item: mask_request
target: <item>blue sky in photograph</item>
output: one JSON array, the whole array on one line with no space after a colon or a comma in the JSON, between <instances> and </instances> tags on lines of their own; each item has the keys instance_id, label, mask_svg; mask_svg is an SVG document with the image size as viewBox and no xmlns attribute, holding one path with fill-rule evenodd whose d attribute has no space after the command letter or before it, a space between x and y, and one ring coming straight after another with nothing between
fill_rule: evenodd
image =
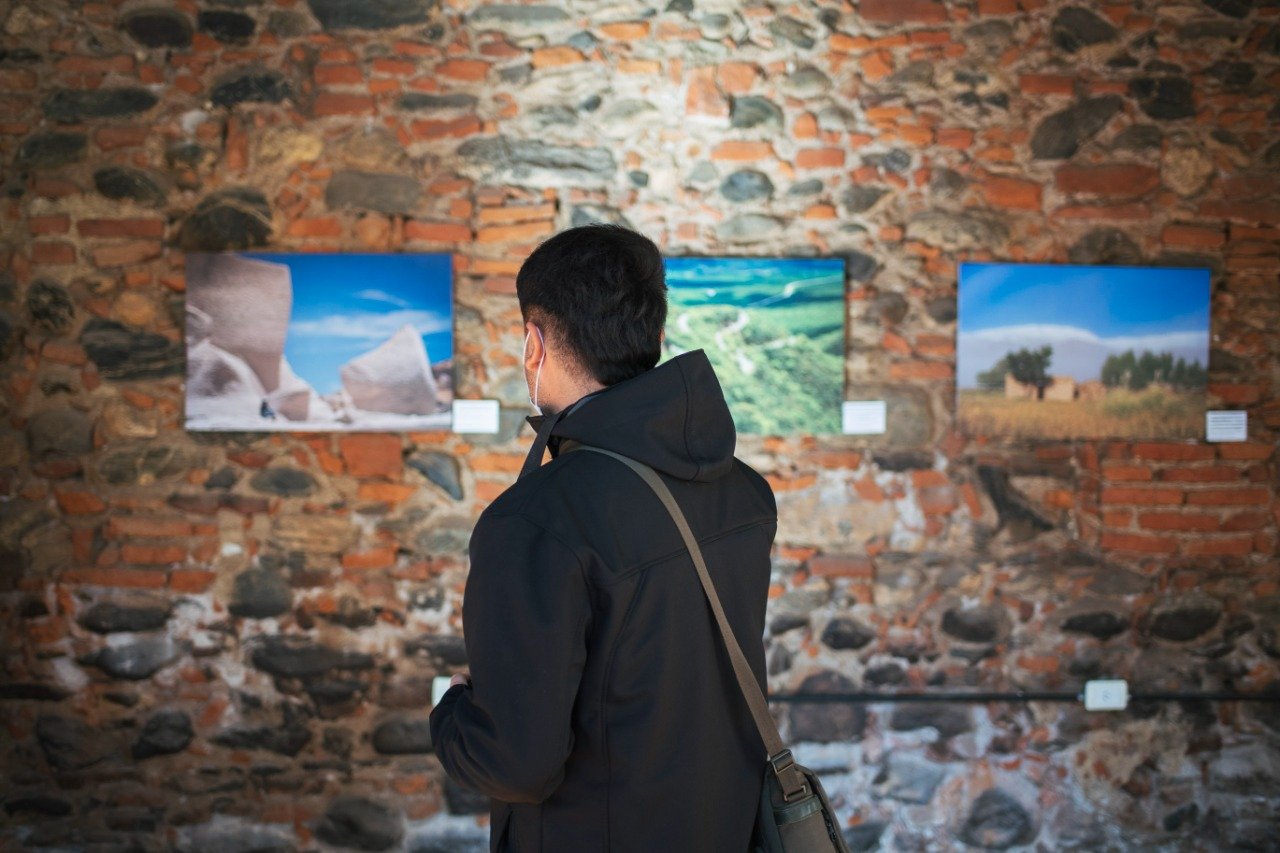
<instances>
[{"instance_id":1,"label":"blue sky in photograph","mask_svg":"<svg viewBox=\"0 0 1280 853\"><path fill-rule=\"evenodd\" d=\"M421 334L432 364L452 357L452 260L449 254L313 254L248 252L243 254L290 266L294 299L284 354L295 372L323 395L340 389L339 367L351 359L378 346L407 324Z\"/></svg>"},{"instance_id":2,"label":"blue sky in photograph","mask_svg":"<svg viewBox=\"0 0 1280 853\"><path fill-rule=\"evenodd\" d=\"M959 326L961 333L998 327L1038 324L1067 325L1087 330L1103 338L1209 329L1209 271L1205 269L1078 266L1061 265L964 263L960 265Z\"/></svg>"},{"instance_id":3,"label":"blue sky in photograph","mask_svg":"<svg viewBox=\"0 0 1280 853\"><path fill-rule=\"evenodd\" d=\"M977 373L988 369L1008 351L1050 345L1054 350L1049 372L1083 381L1097 378L1105 358L1128 350L1166 352L1207 366L1210 328L1210 274L1208 269L1012 264L962 263L959 272L957 370L960 388L975 387Z\"/></svg>"}]
</instances>

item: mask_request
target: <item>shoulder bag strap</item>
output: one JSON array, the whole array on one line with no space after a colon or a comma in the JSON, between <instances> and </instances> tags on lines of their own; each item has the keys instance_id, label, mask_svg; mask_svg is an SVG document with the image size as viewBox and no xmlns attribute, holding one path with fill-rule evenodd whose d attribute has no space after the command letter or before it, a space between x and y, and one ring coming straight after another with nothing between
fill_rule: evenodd
<instances>
[{"instance_id":1,"label":"shoulder bag strap","mask_svg":"<svg viewBox=\"0 0 1280 853\"><path fill-rule=\"evenodd\" d=\"M769 712L766 699L731 629L713 584L700 548L683 512L667 486L652 468L626 456L602 448L575 443L572 449L593 451L616 459L629 467L647 483L661 501L676 524L693 561L704 592L713 613L740 688L768 753L769 759L786 794L791 795L805 787L803 778L794 764L790 751L784 747L775 724Z\"/></svg>"}]
</instances>

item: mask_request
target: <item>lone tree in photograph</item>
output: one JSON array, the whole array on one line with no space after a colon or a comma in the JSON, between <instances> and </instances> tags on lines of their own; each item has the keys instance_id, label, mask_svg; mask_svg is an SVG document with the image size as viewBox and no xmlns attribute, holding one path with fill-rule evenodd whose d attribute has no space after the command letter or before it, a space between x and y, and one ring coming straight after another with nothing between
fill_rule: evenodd
<instances>
[{"instance_id":1,"label":"lone tree in photograph","mask_svg":"<svg viewBox=\"0 0 1280 853\"><path fill-rule=\"evenodd\" d=\"M1048 372L1052 357L1052 347L1045 346L1035 350L1023 349L1008 353L1002 361L1007 364L1008 370L1018 382L1036 387L1036 400L1043 400L1045 389L1053 382Z\"/></svg>"}]
</instances>

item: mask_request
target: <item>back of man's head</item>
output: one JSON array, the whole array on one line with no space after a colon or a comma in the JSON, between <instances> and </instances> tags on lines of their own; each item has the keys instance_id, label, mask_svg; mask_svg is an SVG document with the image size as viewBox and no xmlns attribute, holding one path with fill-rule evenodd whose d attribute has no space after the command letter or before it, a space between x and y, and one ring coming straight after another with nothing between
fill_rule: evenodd
<instances>
[{"instance_id":1,"label":"back of man's head","mask_svg":"<svg viewBox=\"0 0 1280 853\"><path fill-rule=\"evenodd\" d=\"M629 379L653 367L659 359L667 309L664 263L659 249L647 237L618 225L594 224L568 229L546 240L526 259L517 276L516 290L523 317L539 326L554 345L562 346L597 382L607 386Z\"/></svg>"}]
</instances>

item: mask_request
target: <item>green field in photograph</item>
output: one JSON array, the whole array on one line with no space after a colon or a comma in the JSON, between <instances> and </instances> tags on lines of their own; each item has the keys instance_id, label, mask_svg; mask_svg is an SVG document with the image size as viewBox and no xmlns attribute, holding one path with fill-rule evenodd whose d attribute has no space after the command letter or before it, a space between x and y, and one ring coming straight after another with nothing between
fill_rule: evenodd
<instances>
[{"instance_id":1,"label":"green field in photograph","mask_svg":"<svg viewBox=\"0 0 1280 853\"><path fill-rule=\"evenodd\" d=\"M845 308L843 260L837 259L696 259L667 259L670 310L667 327L666 355L704 348L716 370L739 433L760 435L839 434L843 393Z\"/></svg>"}]
</instances>

